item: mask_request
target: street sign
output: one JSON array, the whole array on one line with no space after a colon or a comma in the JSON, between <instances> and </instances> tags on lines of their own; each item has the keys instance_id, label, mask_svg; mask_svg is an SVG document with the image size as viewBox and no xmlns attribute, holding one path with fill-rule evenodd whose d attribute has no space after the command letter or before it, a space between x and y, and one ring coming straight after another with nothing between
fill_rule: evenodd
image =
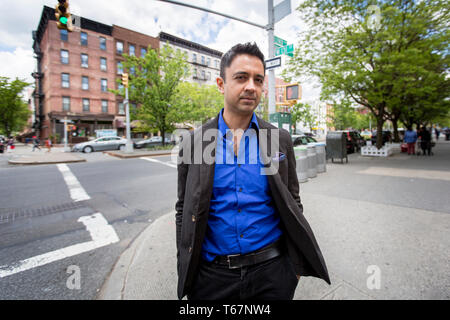
<instances>
[{"instance_id":1,"label":"street sign","mask_svg":"<svg viewBox=\"0 0 450 320\"><path fill-rule=\"evenodd\" d=\"M291 1L289 0L285 0L274 7L274 23L276 23L281 20L285 17L291 13Z\"/></svg>"},{"instance_id":2,"label":"street sign","mask_svg":"<svg viewBox=\"0 0 450 320\"><path fill-rule=\"evenodd\" d=\"M277 57L275 58L269 59L265 61L266 69L267 70L278 67L282 66L281 65L281 57Z\"/></svg>"},{"instance_id":3,"label":"street sign","mask_svg":"<svg viewBox=\"0 0 450 320\"><path fill-rule=\"evenodd\" d=\"M293 55L294 49L294 45L292 44L290 44L285 46L277 48L276 51L275 55L278 56L282 55L284 54L292 57Z\"/></svg>"},{"instance_id":4,"label":"street sign","mask_svg":"<svg viewBox=\"0 0 450 320\"><path fill-rule=\"evenodd\" d=\"M274 36L274 45L277 47L283 47L287 45L287 41L276 36Z\"/></svg>"}]
</instances>

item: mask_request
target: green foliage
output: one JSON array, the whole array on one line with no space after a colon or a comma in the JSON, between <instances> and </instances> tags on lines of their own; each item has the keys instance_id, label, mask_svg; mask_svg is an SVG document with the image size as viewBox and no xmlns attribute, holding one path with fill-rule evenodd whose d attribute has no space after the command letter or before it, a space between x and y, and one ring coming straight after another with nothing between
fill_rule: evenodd
<instances>
[{"instance_id":1,"label":"green foliage","mask_svg":"<svg viewBox=\"0 0 450 320\"><path fill-rule=\"evenodd\" d=\"M184 54L180 52L175 52L169 45L165 44L158 52L149 47L145 56L143 57L130 56L126 54L123 55L125 59L123 63L124 68L129 74L129 100L140 105L132 114L134 119L142 120L144 122L143 126L149 129L155 128L161 131L162 136L174 129L174 123L176 123L179 117L171 104L177 91L177 87L184 77L188 77L188 64L185 60ZM109 90L112 92L119 95L125 96L124 90Z\"/></svg>"},{"instance_id":2,"label":"green foliage","mask_svg":"<svg viewBox=\"0 0 450 320\"><path fill-rule=\"evenodd\" d=\"M292 108L291 114L292 120L291 120L294 125L294 129L296 129L296 124L297 122L301 122L309 126L310 130L317 125L317 117L312 110L312 106L308 104L302 103L296 103Z\"/></svg>"},{"instance_id":3,"label":"green foliage","mask_svg":"<svg viewBox=\"0 0 450 320\"><path fill-rule=\"evenodd\" d=\"M194 122L199 121L204 122L217 115L224 105L224 100L222 95L214 85L204 85L202 86L196 83L181 82L178 86L176 94L172 96L171 104L173 108L177 122Z\"/></svg>"},{"instance_id":4,"label":"green foliage","mask_svg":"<svg viewBox=\"0 0 450 320\"><path fill-rule=\"evenodd\" d=\"M30 84L20 80L17 78L10 82L8 77L0 77L0 133L10 136L13 132L21 132L26 125L31 112L28 108L28 106L22 99L22 91Z\"/></svg>"},{"instance_id":5,"label":"green foliage","mask_svg":"<svg viewBox=\"0 0 450 320\"><path fill-rule=\"evenodd\" d=\"M352 0L331 1L327 0L306 0L298 8L301 18L309 27L299 34L299 41L294 57L289 63L284 75L288 82L292 78L317 77L322 85L322 99L340 101L348 99L368 108L375 117L379 135L377 146L381 147L381 129L384 122L388 119L396 123L401 118L404 123L429 121L434 118L447 114L449 85L448 71L449 7L446 1L438 0L409 1L395 0L387 1L381 0L364 2Z\"/></svg>"}]
</instances>

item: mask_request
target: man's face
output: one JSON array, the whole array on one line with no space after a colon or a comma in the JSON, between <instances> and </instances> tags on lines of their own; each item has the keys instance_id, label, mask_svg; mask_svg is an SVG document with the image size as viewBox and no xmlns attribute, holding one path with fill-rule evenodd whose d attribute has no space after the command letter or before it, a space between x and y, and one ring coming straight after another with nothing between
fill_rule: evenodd
<instances>
[{"instance_id":1,"label":"man's face","mask_svg":"<svg viewBox=\"0 0 450 320\"><path fill-rule=\"evenodd\" d=\"M225 81L221 78L216 79L220 92L224 94L225 104L225 108L234 113L245 115L251 114L259 104L264 82L264 65L258 57L245 54L240 54L235 57L229 67L225 69Z\"/></svg>"}]
</instances>

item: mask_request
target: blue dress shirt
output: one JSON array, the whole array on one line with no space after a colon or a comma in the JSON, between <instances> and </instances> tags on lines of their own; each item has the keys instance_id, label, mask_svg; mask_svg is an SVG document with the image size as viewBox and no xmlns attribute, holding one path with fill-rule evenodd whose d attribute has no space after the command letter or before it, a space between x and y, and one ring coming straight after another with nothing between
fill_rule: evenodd
<instances>
[{"instance_id":1,"label":"blue dress shirt","mask_svg":"<svg viewBox=\"0 0 450 320\"><path fill-rule=\"evenodd\" d=\"M219 131L216 152L216 158L214 179L207 230L202 248L202 257L208 261L212 261L218 255L244 254L252 252L272 243L278 239L282 233L279 227L280 218L274 206L268 185L267 176L260 174L262 166L259 155L259 148L257 132L260 128L254 113L248 129L244 131L240 144L238 156L234 154L232 134L222 117L223 108L219 115L218 127Z\"/></svg>"}]
</instances>

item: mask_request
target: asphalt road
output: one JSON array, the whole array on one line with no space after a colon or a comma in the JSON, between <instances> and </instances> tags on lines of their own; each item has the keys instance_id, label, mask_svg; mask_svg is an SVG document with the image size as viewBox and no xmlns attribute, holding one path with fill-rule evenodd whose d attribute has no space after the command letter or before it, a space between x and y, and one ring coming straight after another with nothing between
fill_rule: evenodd
<instances>
[{"instance_id":1,"label":"asphalt road","mask_svg":"<svg viewBox=\"0 0 450 320\"><path fill-rule=\"evenodd\" d=\"M90 199L76 202L72 199L69 187L57 165L27 166L0 168L0 299L94 299L117 259L122 252L139 233L162 214L173 210L176 196L176 170L171 167L140 159L120 160L97 153L90 156L92 161L67 166ZM92 240L92 236L83 223L77 220L81 217L87 217L99 212L112 227L120 241L74 255L9 275L2 277L2 271L10 270L17 271L24 265L23 261L51 253L55 255L76 245L81 245ZM170 161L170 157L164 157L162 161Z\"/></svg>"},{"instance_id":2,"label":"asphalt road","mask_svg":"<svg viewBox=\"0 0 450 320\"><path fill-rule=\"evenodd\" d=\"M3 157L0 161L0 299L95 299L121 254L140 233L157 219L174 210L176 198L176 170L168 157L155 157L153 161L138 158L123 160L97 153L85 155L87 162L67 165L71 177L58 165L24 166L8 166ZM358 154L349 155L349 164L327 163L327 172L300 186L300 194L305 207L305 214L313 229L327 261L335 288L324 287L314 279L303 279L299 299L307 299L310 292L318 293L313 297L382 299L399 297L409 299L450 299L449 263L448 254L450 222L450 142L438 143L433 157L420 157L398 154L384 159L363 157ZM379 267L382 272L382 287L378 290L367 290L367 268L372 265ZM108 225L90 229L82 220L99 213ZM82 247L87 243L96 243L96 248L75 253L74 248ZM49 255L57 260L45 264L37 258ZM88 200L75 201L74 198L83 196L76 184L81 187ZM104 237L107 232L111 241L95 240ZM56 253L63 255L58 260Z\"/></svg>"}]
</instances>

